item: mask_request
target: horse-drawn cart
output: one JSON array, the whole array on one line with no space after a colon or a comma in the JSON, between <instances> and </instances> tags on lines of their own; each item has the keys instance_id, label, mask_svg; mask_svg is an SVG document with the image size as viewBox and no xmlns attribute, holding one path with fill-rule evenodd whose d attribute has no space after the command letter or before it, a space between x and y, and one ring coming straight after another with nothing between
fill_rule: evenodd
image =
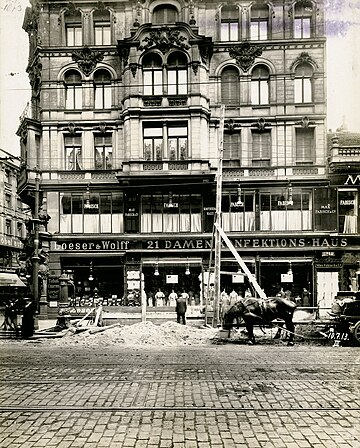
<instances>
[{"instance_id":1,"label":"horse-drawn cart","mask_svg":"<svg viewBox=\"0 0 360 448\"><path fill-rule=\"evenodd\" d=\"M340 291L336 297L332 308L329 314L330 318L329 323L329 327L330 331L329 334L331 338L337 341L341 341L350 339L354 339L360 345L360 296L359 292L354 293L347 291Z\"/></svg>"}]
</instances>

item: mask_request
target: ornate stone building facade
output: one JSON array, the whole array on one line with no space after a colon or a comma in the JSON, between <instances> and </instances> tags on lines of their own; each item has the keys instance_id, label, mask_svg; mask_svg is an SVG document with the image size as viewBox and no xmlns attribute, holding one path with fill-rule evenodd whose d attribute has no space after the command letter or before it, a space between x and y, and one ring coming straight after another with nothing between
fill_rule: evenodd
<instances>
[{"instance_id":1,"label":"ornate stone building facade","mask_svg":"<svg viewBox=\"0 0 360 448\"><path fill-rule=\"evenodd\" d=\"M86 305L95 298L108 305L123 304L145 294L148 299L160 288L167 296L172 290L187 291L196 305L202 306L207 288L215 205L216 177L222 140L223 175L222 220L224 228L267 294L274 295L282 286L298 296L304 288L310 291L311 305L329 306L338 286L338 272L342 254L350 247L357 251L356 234L340 228L336 193L330 190L327 164L324 1L298 0L248 1L229 2L181 0L157 1L34 1L25 13L24 28L29 35L29 75L32 88L32 108L19 128L24 162L19 190L30 203L35 184L35 166L40 172L39 201L48 216L49 304L57 300L59 274L69 275L74 288L69 294ZM243 294L247 286L229 252L224 248L222 260L222 289Z\"/></svg>"}]
</instances>

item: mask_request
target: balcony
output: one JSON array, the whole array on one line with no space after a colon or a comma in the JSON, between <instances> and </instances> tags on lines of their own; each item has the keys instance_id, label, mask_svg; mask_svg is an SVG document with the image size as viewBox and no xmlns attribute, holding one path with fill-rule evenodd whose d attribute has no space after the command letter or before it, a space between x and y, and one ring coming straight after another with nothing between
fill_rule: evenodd
<instances>
[{"instance_id":1,"label":"balcony","mask_svg":"<svg viewBox=\"0 0 360 448\"><path fill-rule=\"evenodd\" d=\"M213 179L215 174L214 170L210 168L210 164L208 161L198 160L186 160L176 161L164 160L152 161L139 160L135 161L125 161L122 166L122 170L117 172L117 177L120 182L125 183L140 181L146 177L160 180L166 177L167 179L176 177L178 180L187 181L191 176L191 181L203 181Z\"/></svg>"},{"instance_id":2,"label":"balcony","mask_svg":"<svg viewBox=\"0 0 360 448\"><path fill-rule=\"evenodd\" d=\"M346 172L350 170L357 171L360 169L360 134L351 133L342 131L330 137L329 146L329 166L331 172Z\"/></svg>"}]
</instances>

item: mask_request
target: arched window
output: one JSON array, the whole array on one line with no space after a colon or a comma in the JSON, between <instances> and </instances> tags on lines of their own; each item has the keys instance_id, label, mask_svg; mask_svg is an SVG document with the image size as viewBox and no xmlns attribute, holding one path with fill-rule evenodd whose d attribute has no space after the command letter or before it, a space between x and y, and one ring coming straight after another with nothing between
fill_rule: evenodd
<instances>
[{"instance_id":1,"label":"arched window","mask_svg":"<svg viewBox=\"0 0 360 448\"><path fill-rule=\"evenodd\" d=\"M155 7L153 11L152 18L152 23L155 24L167 24L174 23L178 21L178 11L175 6L171 5L160 5L156 7Z\"/></svg>"},{"instance_id":2,"label":"arched window","mask_svg":"<svg viewBox=\"0 0 360 448\"><path fill-rule=\"evenodd\" d=\"M295 92L294 95L295 103L307 103L312 101L312 79L313 71L312 66L306 63L302 63L296 67L295 72L295 84L294 88Z\"/></svg>"},{"instance_id":3,"label":"arched window","mask_svg":"<svg viewBox=\"0 0 360 448\"><path fill-rule=\"evenodd\" d=\"M309 0L308 2L304 1L300 1L295 4L294 13L294 38L310 38L311 36L312 19L313 9L312 3Z\"/></svg>"},{"instance_id":4,"label":"arched window","mask_svg":"<svg viewBox=\"0 0 360 448\"><path fill-rule=\"evenodd\" d=\"M168 58L168 73L167 71L168 79L168 95L176 95L187 94L187 60L184 54L178 53L172 53Z\"/></svg>"},{"instance_id":5,"label":"arched window","mask_svg":"<svg viewBox=\"0 0 360 448\"><path fill-rule=\"evenodd\" d=\"M94 77L94 96L95 100L94 104L96 109L105 109L111 107L111 75L107 70L101 69L95 72Z\"/></svg>"},{"instance_id":6,"label":"arched window","mask_svg":"<svg viewBox=\"0 0 360 448\"><path fill-rule=\"evenodd\" d=\"M269 8L265 5L253 5L251 8L250 36L251 40L264 40L268 39L269 17Z\"/></svg>"},{"instance_id":7,"label":"arched window","mask_svg":"<svg viewBox=\"0 0 360 448\"><path fill-rule=\"evenodd\" d=\"M238 105L240 102L239 98L240 94L239 73L237 69L232 67L228 67L223 70L221 76L221 100L223 104L228 105Z\"/></svg>"},{"instance_id":8,"label":"arched window","mask_svg":"<svg viewBox=\"0 0 360 448\"><path fill-rule=\"evenodd\" d=\"M75 70L70 70L66 72L64 79L65 87L65 109L81 109L82 105L82 94L81 77L80 73Z\"/></svg>"},{"instance_id":9,"label":"arched window","mask_svg":"<svg viewBox=\"0 0 360 448\"><path fill-rule=\"evenodd\" d=\"M252 70L251 79L251 101L253 105L260 105L269 104L269 72L268 68L264 65L258 65Z\"/></svg>"},{"instance_id":10,"label":"arched window","mask_svg":"<svg viewBox=\"0 0 360 448\"><path fill-rule=\"evenodd\" d=\"M80 11L75 11L67 12L64 16L65 24L66 46L81 46L83 41L82 36L82 19Z\"/></svg>"},{"instance_id":11,"label":"arched window","mask_svg":"<svg viewBox=\"0 0 360 448\"><path fill-rule=\"evenodd\" d=\"M239 35L239 12L237 7L231 6L224 6L221 10L221 30L220 37L221 41L238 41Z\"/></svg>"},{"instance_id":12,"label":"arched window","mask_svg":"<svg viewBox=\"0 0 360 448\"><path fill-rule=\"evenodd\" d=\"M94 41L95 45L111 45L111 31L110 12L107 10L96 10L93 15L94 37Z\"/></svg>"},{"instance_id":13,"label":"arched window","mask_svg":"<svg viewBox=\"0 0 360 448\"><path fill-rule=\"evenodd\" d=\"M143 75L144 91L144 95L162 95L163 91L162 58L157 54L153 53L146 55L143 59Z\"/></svg>"}]
</instances>

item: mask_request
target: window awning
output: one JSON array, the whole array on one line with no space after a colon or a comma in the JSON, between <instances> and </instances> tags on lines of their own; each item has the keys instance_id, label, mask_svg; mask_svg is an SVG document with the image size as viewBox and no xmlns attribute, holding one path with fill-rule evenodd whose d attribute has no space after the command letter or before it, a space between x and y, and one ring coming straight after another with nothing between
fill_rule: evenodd
<instances>
[{"instance_id":1,"label":"window awning","mask_svg":"<svg viewBox=\"0 0 360 448\"><path fill-rule=\"evenodd\" d=\"M23 282L18 276L17 274L13 273L4 272L0 272L0 288L1 286L20 287L26 287L26 286Z\"/></svg>"}]
</instances>

